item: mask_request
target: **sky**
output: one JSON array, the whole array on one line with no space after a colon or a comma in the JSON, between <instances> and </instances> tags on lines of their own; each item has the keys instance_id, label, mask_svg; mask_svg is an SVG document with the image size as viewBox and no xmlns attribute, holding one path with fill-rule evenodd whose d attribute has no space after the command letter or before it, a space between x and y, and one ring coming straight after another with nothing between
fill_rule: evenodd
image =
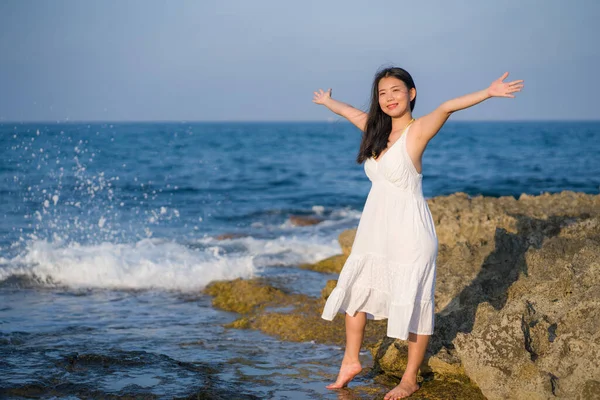
<instances>
[{"instance_id":1,"label":"sky","mask_svg":"<svg viewBox=\"0 0 600 400\"><path fill-rule=\"evenodd\" d=\"M313 90L333 88L333 97L366 111L373 77L378 68L394 65L407 69L415 80L418 93L414 116L424 115L448 99L485 88L505 71L511 72L508 80L525 79L525 89L514 99L493 99L453 115L452 120L600 120L600 0L509 0L505 1L455 0L372 2L361 0L328 1L238 0L159 1L155 0L0 0L0 121L324 121L339 117L312 102Z\"/></svg>"}]
</instances>

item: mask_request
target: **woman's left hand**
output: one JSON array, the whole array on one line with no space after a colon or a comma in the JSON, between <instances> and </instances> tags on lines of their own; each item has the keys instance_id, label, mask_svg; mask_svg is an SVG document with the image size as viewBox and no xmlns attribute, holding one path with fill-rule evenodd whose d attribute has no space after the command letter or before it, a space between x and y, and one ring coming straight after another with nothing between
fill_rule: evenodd
<instances>
[{"instance_id":1,"label":"woman's left hand","mask_svg":"<svg viewBox=\"0 0 600 400\"><path fill-rule=\"evenodd\" d=\"M523 87L523 80L518 80L510 82L502 82L507 78L509 74L507 71L502 76L493 82L492 83L487 90L490 97L505 97L512 98L516 97L511 93L519 92Z\"/></svg>"}]
</instances>

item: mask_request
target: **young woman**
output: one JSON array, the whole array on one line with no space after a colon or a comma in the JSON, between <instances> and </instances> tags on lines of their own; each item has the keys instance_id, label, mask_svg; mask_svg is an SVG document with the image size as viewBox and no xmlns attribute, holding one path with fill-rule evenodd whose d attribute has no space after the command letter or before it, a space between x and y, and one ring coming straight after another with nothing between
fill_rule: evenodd
<instances>
[{"instance_id":1,"label":"young woman","mask_svg":"<svg viewBox=\"0 0 600 400\"><path fill-rule=\"evenodd\" d=\"M362 368L358 358L367 319L388 319L387 336L408 341L408 364L400 383L385 396L386 400L404 398L418 390L417 373L423 360L429 339L434 327L434 292L436 272L437 239L431 214L422 192L422 156L428 143L437 133L452 113L472 106L492 97L512 97L523 88L523 80L504 83L508 73L496 80L486 89L445 102L431 113L415 120L412 116L417 93L413 79L408 72L399 67L382 69L374 78L370 110L366 113L331 98L331 90L315 92L313 101L346 118L364 132L357 159L357 163L363 163L366 174L372 183L357 230L351 253L340 274L337 285L326 302L322 317L331 321L338 312L345 313L346 335L346 349L337 380L326 388L335 389L345 387Z\"/></svg>"}]
</instances>

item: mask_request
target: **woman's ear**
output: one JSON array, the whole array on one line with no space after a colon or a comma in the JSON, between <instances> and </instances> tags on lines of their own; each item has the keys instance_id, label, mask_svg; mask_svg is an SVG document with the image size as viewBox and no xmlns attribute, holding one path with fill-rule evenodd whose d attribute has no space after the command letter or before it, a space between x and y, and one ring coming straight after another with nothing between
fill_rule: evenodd
<instances>
[{"instance_id":1,"label":"woman's ear","mask_svg":"<svg viewBox=\"0 0 600 400\"><path fill-rule=\"evenodd\" d=\"M410 100L411 101L413 101L416 97L417 91L416 93L416 88L411 88L409 92Z\"/></svg>"}]
</instances>

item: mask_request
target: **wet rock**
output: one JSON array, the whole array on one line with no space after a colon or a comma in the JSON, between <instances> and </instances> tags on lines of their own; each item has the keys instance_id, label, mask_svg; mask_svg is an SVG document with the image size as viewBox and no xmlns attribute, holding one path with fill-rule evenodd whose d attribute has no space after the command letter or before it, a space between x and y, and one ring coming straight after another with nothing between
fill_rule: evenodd
<instances>
[{"instance_id":1,"label":"wet rock","mask_svg":"<svg viewBox=\"0 0 600 400\"><path fill-rule=\"evenodd\" d=\"M320 317L323 304L315 301L305 303L289 313L273 313L257 314L249 318L249 328L256 329L284 340L296 342L311 342L327 344L343 345L345 341L345 328L343 315L339 315L332 322L324 320ZM386 327L385 321L372 321L366 327L364 340L366 345L372 344L385 335Z\"/></svg>"},{"instance_id":2,"label":"wet rock","mask_svg":"<svg viewBox=\"0 0 600 400\"><path fill-rule=\"evenodd\" d=\"M326 321L320 317L324 303L324 299L295 294L288 294L272 286L266 281L262 279L252 279L246 280L238 279L233 281L214 282L205 289L205 293L213 296L213 305L218 308L243 314L242 317L226 326L230 328L247 329L256 329L284 340L297 342L310 341L340 345L344 343L345 331L343 314L339 316L332 322ZM384 320L369 324L365 334L365 343L374 343L385 335L386 325ZM269 311L270 309L282 310L286 311Z\"/></svg>"},{"instance_id":3,"label":"wet rock","mask_svg":"<svg viewBox=\"0 0 600 400\"><path fill-rule=\"evenodd\" d=\"M321 298L326 301L337 284L337 280L328 280L324 288L322 289L321 294Z\"/></svg>"},{"instance_id":4,"label":"wet rock","mask_svg":"<svg viewBox=\"0 0 600 400\"><path fill-rule=\"evenodd\" d=\"M386 337L374 345L369 347L375 362L374 369L376 373L382 373L400 379L407 366L408 358L408 342ZM419 376L426 379L434 379L448 381L454 381L471 386L475 386L466 374L460 360L456 355L449 352L446 348L442 348L435 354L428 354L419 372Z\"/></svg>"},{"instance_id":5,"label":"wet rock","mask_svg":"<svg viewBox=\"0 0 600 400\"><path fill-rule=\"evenodd\" d=\"M219 235L215 238L218 240L222 240L235 239L239 238L248 237L248 235L247 234L237 233L225 233L220 235Z\"/></svg>"},{"instance_id":6,"label":"wet rock","mask_svg":"<svg viewBox=\"0 0 600 400\"><path fill-rule=\"evenodd\" d=\"M316 263L312 264L301 264L299 267L303 269L307 269L319 272L326 273L339 273L348 257L348 256L343 254L341 255L336 255L320 261Z\"/></svg>"},{"instance_id":7,"label":"wet rock","mask_svg":"<svg viewBox=\"0 0 600 400\"><path fill-rule=\"evenodd\" d=\"M350 230L346 230L341 233L338 238L338 240L342 249L342 253L347 256L350 254L351 250L355 237L356 233L356 229L352 229Z\"/></svg>"},{"instance_id":8,"label":"wet rock","mask_svg":"<svg viewBox=\"0 0 600 400\"><path fill-rule=\"evenodd\" d=\"M236 320L230 323L225 325L226 328L243 329L249 329L251 326L250 321L246 318L245 317Z\"/></svg>"},{"instance_id":9,"label":"wet rock","mask_svg":"<svg viewBox=\"0 0 600 400\"><path fill-rule=\"evenodd\" d=\"M157 371L165 371L165 375L180 376L183 380L187 376L194 381L193 387L182 397L171 394L167 398L180 399L244 399L251 400L261 398L247 393L244 387L223 380L220 376L224 367L217 363L189 362L177 360L165 355L142 351L127 351L117 350L112 354L85 354L71 353L64 355L64 360L58 361L56 367L65 371L58 373L49 370L47 377L41 377L38 381L19 385L9 385L0 380L0 399L43 398L71 398L116 400L151 399L165 398L164 393L160 395L152 393L154 388L163 384L156 377ZM99 385L95 377L108 375L106 373L118 376L131 376L152 378L148 381L156 380L156 384L142 387L135 384L128 385L117 391L109 385ZM79 377L73 381L65 380L71 376Z\"/></svg>"},{"instance_id":10,"label":"wet rock","mask_svg":"<svg viewBox=\"0 0 600 400\"><path fill-rule=\"evenodd\" d=\"M291 224L295 226L306 226L315 225L323 221L322 220L322 219L314 217L308 216L291 215L289 219Z\"/></svg>"},{"instance_id":11,"label":"wet rock","mask_svg":"<svg viewBox=\"0 0 600 400\"><path fill-rule=\"evenodd\" d=\"M413 400L417 399L428 400L485 400L479 389L475 386L453 381L433 380L425 380L420 382L421 388L407 399ZM387 392L399 383L399 379L386 375L379 375L375 377L376 384L352 386L352 389L346 389L337 393L337 398L341 400L374 399L383 399Z\"/></svg>"},{"instance_id":12,"label":"wet rock","mask_svg":"<svg viewBox=\"0 0 600 400\"><path fill-rule=\"evenodd\" d=\"M283 302L285 297L284 293L280 290L268 285L262 280L249 280L237 279L233 281L220 281L211 283L205 288L204 292L209 295L213 296L213 306L229 311L245 314L262 307L279 302Z\"/></svg>"},{"instance_id":13,"label":"wet rock","mask_svg":"<svg viewBox=\"0 0 600 400\"><path fill-rule=\"evenodd\" d=\"M240 393L239 389L221 390L216 390L212 388L206 388L192 395L186 397L180 398L175 398L175 400L228 400L232 399L247 400L260 400L260 397L248 394ZM139 396L134 399L139 399Z\"/></svg>"},{"instance_id":14,"label":"wet rock","mask_svg":"<svg viewBox=\"0 0 600 400\"><path fill-rule=\"evenodd\" d=\"M370 348L375 362L374 369L378 372L385 372L386 374L400 378L407 366L408 347L407 342L393 339L393 338L386 337Z\"/></svg>"}]
</instances>

